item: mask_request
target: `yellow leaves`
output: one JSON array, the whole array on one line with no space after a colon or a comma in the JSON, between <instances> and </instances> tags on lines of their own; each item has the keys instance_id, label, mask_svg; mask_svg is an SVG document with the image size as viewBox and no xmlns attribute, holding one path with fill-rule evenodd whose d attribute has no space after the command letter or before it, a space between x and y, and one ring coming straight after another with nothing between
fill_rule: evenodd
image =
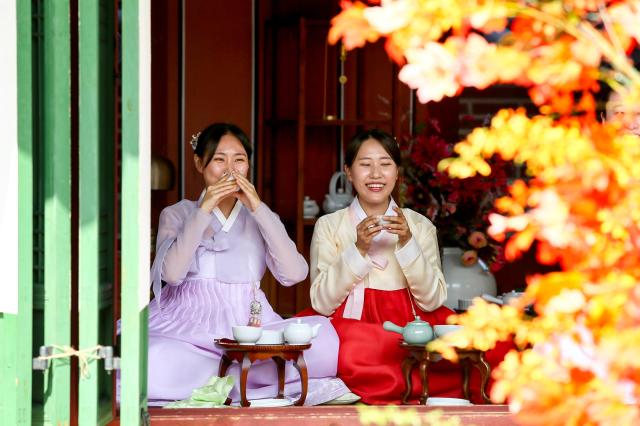
<instances>
[{"instance_id":1,"label":"yellow leaves","mask_svg":"<svg viewBox=\"0 0 640 426\"><path fill-rule=\"evenodd\" d=\"M543 275L538 275L530 278L528 283L527 292L536 302L536 307L544 308L550 300L558 295L564 290L580 289L588 280L588 277L583 273L575 271L568 271L564 272L554 272Z\"/></svg>"},{"instance_id":2,"label":"yellow leaves","mask_svg":"<svg viewBox=\"0 0 640 426\"><path fill-rule=\"evenodd\" d=\"M491 391L492 401L498 403L507 402L520 423L533 425L602 424L633 424L640 419L637 406L624 403L640 396L637 385L640 381L640 359L637 355L640 344L640 289L637 278L629 274L609 273L592 283L586 274L568 271L549 274L533 278L518 305L499 307L477 298L467 313L450 318L450 322L456 322L464 326L461 330L430 343L428 348L439 351L448 359L455 359L454 347L474 347L485 350L498 341L513 335L516 344L530 349L509 352L492 375L496 381ZM524 305L535 300L540 316L526 319L521 315ZM630 299L634 300L635 311L625 315Z\"/></svg>"},{"instance_id":3,"label":"yellow leaves","mask_svg":"<svg viewBox=\"0 0 640 426\"><path fill-rule=\"evenodd\" d=\"M532 228L528 227L520 232L516 233L513 237L508 240L505 249L505 258L510 261L517 259L521 253L527 251L530 247L533 242L535 237L535 233Z\"/></svg>"},{"instance_id":4,"label":"yellow leaves","mask_svg":"<svg viewBox=\"0 0 640 426\"><path fill-rule=\"evenodd\" d=\"M528 88L532 100L547 116L530 118L523 109L498 111L488 128L475 129L453 149L456 156L439 162L438 169L458 178L490 174L487 159L495 155L525 167L530 180L513 182L509 194L496 201L497 213L490 215L489 235L506 243L505 256L512 259L538 241L538 260L549 263L559 262L564 271L533 277L520 304L501 308L478 299L467 313L453 318L464 328L428 344L449 359L455 358L455 348L475 347L486 351L498 341L511 338L525 351L509 353L497 371L491 398L496 402L507 401L522 424L565 425L640 424L640 355L640 217L640 138L624 133L637 132L640 100L640 74L625 55L632 38L640 42L640 2L636 0L616 1L576 0L539 2L466 0L449 2L426 0L382 0L379 7L366 8L362 3L345 2L344 11L335 20L329 36L332 43L340 39L350 48L387 36L387 49L398 63L406 62L399 76L426 102L457 94L464 86L483 88L496 83L514 83ZM607 79L620 98L607 106L620 123L604 124L594 121L595 103L592 93L598 90L597 79ZM503 29L509 17L509 34L496 43L482 33ZM523 315L524 303L534 303L538 317L527 318ZM603 57L610 67L602 68Z\"/></svg>"},{"instance_id":5,"label":"yellow leaves","mask_svg":"<svg viewBox=\"0 0 640 426\"><path fill-rule=\"evenodd\" d=\"M539 47L534 54L535 58L527 72L527 77L535 84L546 84L554 86L566 86L571 84L578 79L582 71L582 65L575 61L571 47L572 38L562 38L555 43L548 45Z\"/></svg>"},{"instance_id":6,"label":"yellow leaves","mask_svg":"<svg viewBox=\"0 0 640 426\"><path fill-rule=\"evenodd\" d=\"M623 29L622 33L630 35L640 43L640 27L638 23L640 20L640 3L636 1L631 2L621 2L611 7L610 14L613 21Z\"/></svg>"},{"instance_id":7,"label":"yellow leaves","mask_svg":"<svg viewBox=\"0 0 640 426\"><path fill-rule=\"evenodd\" d=\"M428 344L428 349L440 352L444 358L456 361L457 357L453 348L473 348L486 351L494 347L497 342L507 340L517 328L520 320L521 310L513 306L506 306L501 308L497 305L488 303L480 298L475 298L467 313L461 315L449 317L448 322L461 324L462 328L456 332L450 333Z\"/></svg>"},{"instance_id":8,"label":"yellow leaves","mask_svg":"<svg viewBox=\"0 0 640 426\"><path fill-rule=\"evenodd\" d=\"M570 50L573 57L574 57L587 66L596 67L600 64L602 54L598 49L593 49L593 45L586 40L582 39L576 39L570 43Z\"/></svg>"},{"instance_id":9,"label":"yellow leaves","mask_svg":"<svg viewBox=\"0 0 640 426\"><path fill-rule=\"evenodd\" d=\"M359 47L363 47L367 42L371 43L375 42L379 38L379 34L369 23L365 17L364 13L367 7L362 3L358 1L354 3L348 2L344 2L342 12L331 20L332 25L329 31L328 38L329 43L333 44L337 43L341 38L346 49L349 50Z\"/></svg>"},{"instance_id":10,"label":"yellow leaves","mask_svg":"<svg viewBox=\"0 0 640 426\"><path fill-rule=\"evenodd\" d=\"M488 233L501 242L511 233L505 247L506 259L515 259L537 239L541 244L540 260L546 262L560 261L565 268L596 270L600 268L640 266L640 214L640 147L637 138L619 134L610 125L593 123L583 128L578 120L570 119L557 123L546 117L527 118L523 111L502 110L496 115L489 129L477 129L455 147L457 157L449 158L439 164L439 168L448 171L451 176L464 177L478 173L486 173L484 159L496 154L526 164L529 172L537 177L527 185L523 182L515 182L509 195L498 200L495 207L505 215L491 215Z\"/></svg>"},{"instance_id":11,"label":"yellow leaves","mask_svg":"<svg viewBox=\"0 0 640 426\"><path fill-rule=\"evenodd\" d=\"M630 401L633 396L633 388L629 386L628 375L617 375L618 369L612 361L618 358L617 354L619 350L624 353L623 357L632 356L630 346L626 350L621 346L610 346L608 341L597 342L591 339L587 328L574 326L566 332L558 331L544 343L538 344L531 349L520 352L510 352L494 374L496 381L491 393L493 402L501 402L507 399L512 410L522 424L562 425L569 424L631 424L639 419L636 405L626 405L623 401ZM624 334L634 344L638 339L637 335ZM627 340L613 339L617 344ZM629 360L636 367L638 361Z\"/></svg>"},{"instance_id":12,"label":"yellow leaves","mask_svg":"<svg viewBox=\"0 0 640 426\"><path fill-rule=\"evenodd\" d=\"M638 316L627 309L633 306L633 293L639 280L629 274L609 273L597 284L589 284L584 286L584 291L588 298L588 302L585 308L585 323L590 329L595 330L595 335L605 335L612 330L619 331L625 327L635 327L634 318Z\"/></svg>"},{"instance_id":13,"label":"yellow leaves","mask_svg":"<svg viewBox=\"0 0 640 426\"><path fill-rule=\"evenodd\" d=\"M455 79L455 75L447 71L456 61L455 56L444 46L438 43L430 42L422 48L413 48L406 51L405 53L408 63L403 66L399 73L398 78L412 88L417 89L417 94L420 101L424 103L433 100L439 101L445 96L454 96L460 88Z\"/></svg>"},{"instance_id":14,"label":"yellow leaves","mask_svg":"<svg viewBox=\"0 0 640 426\"><path fill-rule=\"evenodd\" d=\"M432 410L422 415L412 408L402 408L395 406L378 407L359 405L355 408L357 408L359 415L359 420L362 425L377 425L414 426L424 425L433 426L461 426L462 422L459 417L446 414L441 410Z\"/></svg>"},{"instance_id":15,"label":"yellow leaves","mask_svg":"<svg viewBox=\"0 0 640 426\"><path fill-rule=\"evenodd\" d=\"M493 58L489 58L497 64L496 68L497 76L500 82L505 83L511 83L521 78L525 73L531 62L531 60L528 54L518 49L510 47L500 46L499 45Z\"/></svg>"},{"instance_id":16,"label":"yellow leaves","mask_svg":"<svg viewBox=\"0 0 640 426\"><path fill-rule=\"evenodd\" d=\"M445 169L454 177L468 177L468 170L483 174L487 172L484 159L498 153L504 160L513 160L519 163L526 163L531 174L536 174L550 167L579 163L594 153L593 146L589 140L582 135L577 122L569 122L565 125L557 125L548 117L528 118L523 109L499 111L493 119L489 129L482 128L476 129L463 141L457 144L454 150L458 157L441 164L440 168Z\"/></svg>"},{"instance_id":17,"label":"yellow leaves","mask_svg":"<svg viewBox=\"0 0 640 426\"><path fill-rule=\"evenodd\" d=\"M359 405L357 407L360 423L364 425L386 425L392 423L396 425L420 425L419 415L415 409L403 410L396 406L389 406L382 408Z\"/></svg>"}]
</instances>

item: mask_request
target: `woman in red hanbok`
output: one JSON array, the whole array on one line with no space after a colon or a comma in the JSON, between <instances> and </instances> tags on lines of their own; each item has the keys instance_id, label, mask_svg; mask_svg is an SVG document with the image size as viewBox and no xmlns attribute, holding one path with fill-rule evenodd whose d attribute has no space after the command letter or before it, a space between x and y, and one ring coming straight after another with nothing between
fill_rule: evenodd
<instances>
[{"instance_id":1,"label":"woman in red hanbok","mask_svg":"<svg viewBox=\"0 0 640 426\"><path fill-rule=\"evenodd\" d=\"M399 346L401 335L382 329L382 322L391 321L402 326L417 316L431 324L444 324L452 311L443 306L447 293L440 260L435 227L426 217L412 210L399 208L391 196L398 178L400 151L393 137L379 130L370 130L357 135L347 147L345 170L358 195L349 207L319 218L316 224L311 245L311 304L316 312L331 317L340 338L338 375L366 404L398 404L406 386L400 368L408 352ZM430 396L462 397L460 368L446 361L431 364L428 377ZM415 402L421 393L420 379L415 368L411 398ZM472 390L477 379L472 376Z\"/></svg>"}]
</instances>

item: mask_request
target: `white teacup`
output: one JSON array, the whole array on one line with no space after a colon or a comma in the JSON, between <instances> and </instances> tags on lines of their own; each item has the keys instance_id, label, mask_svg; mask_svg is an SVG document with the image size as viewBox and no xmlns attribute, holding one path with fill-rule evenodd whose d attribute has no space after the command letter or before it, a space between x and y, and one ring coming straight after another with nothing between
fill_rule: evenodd
<instances>
[{"instance_id":1,"label":"white teacup","mask_svg":"<svg viewBox=\"0 0 640 426\"><path fill-rule=\"evenodd\" d=\"M284 337L283 330L263 330L260 339L255 344L275 345L284 344Z\"/></svg>"},{"instance_id":2,"label":"white teacup","mask_svg":"<svg viewBox=\"0 0 640 426\"><path fill-rule=\"evenodd\" d=\"M260 338L263 332L261 327L245 326L233 326L232 329L233 335L235 339L238 343L245 344L255 344Z\"/></svg>"},{"instance_id":3,"label":"white teacup","mask_svg":"<svg viewBox=\"0 0 640 426\"><path fill-rule=\"evenodd\" d=\"M384 220L384 215L378 215L377 218L377 225L383 226L389 224L390 222L385 219Z\"/></svg>"},{"instance_id":4,"label":"white teacup","mask_svg":"<svg viewBox=\"0 0 640 426\"><path fill-rule=\"evenodd\" d=\"M460 325L436 325L433 327L437 337L441 337L449 333L460 330L463 327Z\"/></svg>"}]
</instances>

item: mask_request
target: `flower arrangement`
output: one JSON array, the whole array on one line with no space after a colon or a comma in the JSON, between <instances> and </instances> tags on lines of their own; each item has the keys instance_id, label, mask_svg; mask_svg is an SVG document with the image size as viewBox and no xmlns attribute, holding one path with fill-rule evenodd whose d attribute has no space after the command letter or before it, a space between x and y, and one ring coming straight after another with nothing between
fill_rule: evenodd
<instances>
[{"instance_id":1,"label":"flower arrangement","mask_svg":"<svg viewBox=\"0 0 640 426\"><path fill-rule=\"evenodd\" d=\"M497 157L490 160L492 171L489 176L476 175L463 179L451 178L447 172L438 170L438 165L441 160L452 157L454 144L447 141L441 136L437 122L431 121L415 136L402 138L400 143L403 154L403 180L401 188L401 196L403 204L427 216L438 230L439 242L441 247L453 246L463 248L462 263L468 266L478 263L486 270L496 271L504 262L503 249L502 244L486 236L489 213L493 210L495 200L507 193L507 173L512 164Z\"/></svg>"},{"instance_id":2,"label":"flower arrangement","mask_svg":"<svg viewBox=\"0 0 640 426\"><path fill-rule=\"evenodd\" d=\"M490 235L505 242L505 259L513 259L537 241L537 258L544 263L559 262L563 271L529 277L526 291L518 301L502 307L476 299L467 313L452 319L465 327L429 344L448 358L455 358L454 347L492 348L497 341L512 338L520 350L510 351L494 373L495 383L490 394L494 403L507 401L518 422L530 425L631 425L640 423L640 260L640 141L636 135L624 134L618 124L596 122L594 94L603 82L619 95L621 102L629 107L640 104L640 75L629 56L640 41L640 0L493 0L381 0L369 4L343 1L343 12L333 20L329 40L342 40L348 50L384 37L388 53L402 66L399 78L417 91L420 102L426 102L457 94L464 87L483 88L496 83L511 83L526 86L541 115L529 118L523 110L500 110L488 128L476 129L454 148L455 157L442 159L437 168L459 178L490 174L493 155L525 166L531 180L512 183L508 194L495 202L498 212L490 215ZM534 318L525 317L524 310L531 303L538 315ZM494 41L489 35L503 32L507 35Z\"/></svg>"}]
</instances>

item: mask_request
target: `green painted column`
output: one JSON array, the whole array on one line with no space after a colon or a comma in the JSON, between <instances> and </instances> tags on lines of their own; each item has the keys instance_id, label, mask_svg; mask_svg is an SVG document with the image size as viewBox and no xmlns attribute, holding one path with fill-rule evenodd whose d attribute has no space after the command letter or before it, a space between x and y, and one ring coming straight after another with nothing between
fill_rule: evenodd
<instances>
[{"instance_id":1,"label":"green painted column","mask_svg":"<svg viewBox=\"0 0 640 426\"><path fill-rule=\"evenodd\" d=\"M32 26L31 3L19 1L15 4L17 31L17 58L5 58L8 66L12 66L17 59L17 104L18 170L18 217L18 314L0 314L0 396L0 423L10 425L31 425L32 372L31 368L32 348L32 260L32 207L33 185L32 152L33 144L32 67L31 63L32 41Z\"/></svg>"},{"instance_id":2,"label":"green painted column","mask_svg":"<svg viewBox=\"0 0 640 426\"><path fill-rule=\"evenodd\" d=\"M147 374L147 309L149 290L150 214L149 166L150 162L150 0L122 0L122 210L121 235L122 257L121 304L122 308L121 351L122 362L120 420L123 425L138 425L146 418L147 398L146 390Z\"/></svg>"},{"instance_id":3,"label":"green painted column","mask_svg":"<svg viewBox=\"0 0 640 426\"><path fill-rule=\"evenodd\" d=\"M114 346L111 341L113 317L113 239L114 231L112 219L114 192L112 171L115 163L114 146L114 40L113 3L106 0L78 0L78 32L79 152L79 249L78 253L79 347L84 349L98 346ZM89 364L88 377L79 377L79 400L78 421L80 425L104 425L112 419L111 400L114 395L111 389L111 377L105 372L103 361L93 361Z\"/></svg>"},{"instance_id":4,"label":"green painted column","mask_svg":"<svg viewBox=\"0 0 640 426\"><path fill-rule=\"evenodd\" d=\"M70 161L71 131L70 76L71 72L70 55L70 19L69 2L64 0L46 0L42 3L44 14L44 32L42 80L42 135L44 147L44 277L45 298L44 303L44 341L46 345L70 346L71 264L71 168ZM50 368L45 372L44 389L44 424L64 424L70 420L70 359L52 360Z\"/></svg>"}]
</instances>

